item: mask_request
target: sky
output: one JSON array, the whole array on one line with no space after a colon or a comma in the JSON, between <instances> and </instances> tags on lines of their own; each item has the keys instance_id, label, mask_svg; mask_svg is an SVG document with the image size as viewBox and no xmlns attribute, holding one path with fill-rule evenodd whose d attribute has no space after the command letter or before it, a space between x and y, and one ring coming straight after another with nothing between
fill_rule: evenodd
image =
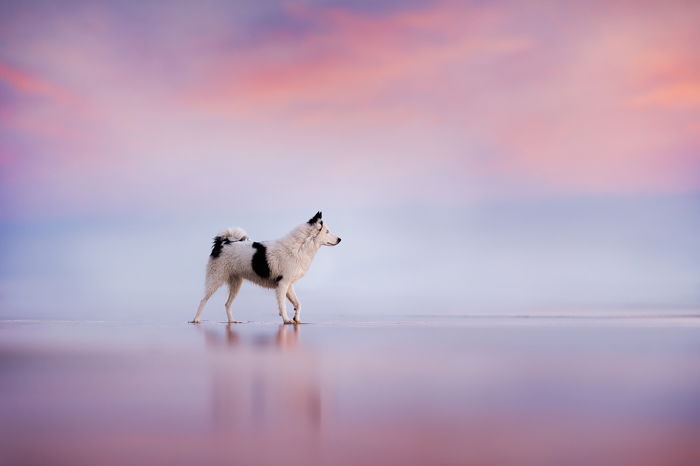
<instances>
[{"instance_id":1,"label":"sky","mask_svg":"<svg viewBox=\"0 0 700 466\"><path fill-rule=\"evenodd\" d=\"M675 308L700 306L700 105L699 3L691 1L550 2L466 1L132 1L27 1L0 3L0 251L0 316L79 318L96 314L129 318L188 315L198 299L210 237L227 226L242 225L256 240L278 237L319 210L344 241L342 247L322 252L300 291L316 306L344 312L424 313L477 312L503 308L558 309L633 307ZM238 299L264 316L267 294L250 289Z\"/></svg>"}]
</instances>

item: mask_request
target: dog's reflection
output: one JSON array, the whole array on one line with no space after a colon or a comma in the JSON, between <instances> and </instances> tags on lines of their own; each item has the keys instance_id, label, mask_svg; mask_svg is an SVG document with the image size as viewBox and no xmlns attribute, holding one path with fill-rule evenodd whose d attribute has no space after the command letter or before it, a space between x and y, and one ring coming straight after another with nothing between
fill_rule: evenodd
<instances>
[{"instance_id":1,"label":"dog's reflection","mask_svg":"<svg viewBox=\"0 0 700 466\"><path fill-rule=\"evenodd\" d=\"M253 428L265 431L272 436L287 434L308 438L320 429L322 410L321 392L313 353L301 344L301 325L281 325L270 334L257 327L254 332L240 332L234 323L218 327L200 327L209 350L212 386L212 420L214 429L230 431L247 430Z\"/></svg>"},{"instance_id":2,"label":"dog's reflection","mask_svg":"<svg viewBox=\"0 0 700 466\"><path fill-rule=\"evenodd\" d=\"M209 349L216 349L228 347L232 348L249 344L254 348L263 349L277 348L285 350L295 348L300 339L301 325L280 325L275 334L272 336L268 334L258 334L252 337L248 341L243 341L239 332L235 330L235 324L226 324L223 333L220 329L210 328L202 328L200 323L196 326L203 329L206 343Z\"/></svg>"}]
</instances>

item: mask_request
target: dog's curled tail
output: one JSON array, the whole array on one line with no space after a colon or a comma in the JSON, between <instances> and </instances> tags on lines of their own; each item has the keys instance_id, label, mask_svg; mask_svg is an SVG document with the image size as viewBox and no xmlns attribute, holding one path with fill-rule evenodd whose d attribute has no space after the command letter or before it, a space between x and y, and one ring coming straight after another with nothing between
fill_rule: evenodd
<instances>
[{"instance_id":1,"label":"dog's curled tail","mask_svg":"<svg viewBox=\"0 0 700 466\"><path fill-rule=\"evenodd\" d=\"M228 239L231 241L243 241L249 239L248 235L242 228L238 227L230 228L218 234L216 238Z\"/></svg>"},{"instance_id":2,"label":"dog's curled tail","mask_svg":"<svg viewBox=\"0 0 700 466\"><path fill-rule=\"evenodd\" d=\"M244 241L249 239L248 235L241 227L236 227L225 230L214 237L212 250L210 255L212 258L216 258L220 255L224 245L239 241Z\"/></svg>"}]
</instances>

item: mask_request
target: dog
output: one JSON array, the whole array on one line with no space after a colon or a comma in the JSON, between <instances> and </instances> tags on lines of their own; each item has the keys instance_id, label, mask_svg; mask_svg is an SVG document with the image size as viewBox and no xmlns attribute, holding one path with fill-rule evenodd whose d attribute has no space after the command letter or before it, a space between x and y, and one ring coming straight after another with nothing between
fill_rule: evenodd
<instances>
[{"instance_id":1,"label":"dog","mask_svg":"<svg viewBox=\"0 0 700 466\"><path fill-rule=\"evenodd\" d=\"M313 259L321 246L335 246L341 242L341 238L333 234L322 219L320 210L309 220L296 228L279 240L259 242L253 242L242 228L231 228L214 237L212 249L207 267L204 294L192 323L199 323L208 300L222 284L228 284L229 295L225 305L228 322L235 323L231 307L244 279L266 288L275 289L279 312L284 324L300 323L301 306L294 289L294 283L306 275ZM288 318L285 298L291 302L295 310L293 321Z\"/></svg>"}]
</instances>

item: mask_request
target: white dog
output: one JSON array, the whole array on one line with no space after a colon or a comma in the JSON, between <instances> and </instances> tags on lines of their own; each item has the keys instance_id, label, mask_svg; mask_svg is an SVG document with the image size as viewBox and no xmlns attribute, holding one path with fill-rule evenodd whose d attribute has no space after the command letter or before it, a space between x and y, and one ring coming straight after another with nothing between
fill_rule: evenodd
<instances>
[{"instance_id":1,"label":"white dog","mask_svg":"<svg viewBox=\"0 0 700 466\"><path fill-rule=\"evenodd\" d=\"M324 225L321 212L317 212L315 216L279 240L262 242L252 242L244 230L237 228L228 229L215 237L207 268L204 296L200 303L192 323L199 323L208 300L221 285L227 283L229 287L229 295L225 304L228 321L235 323L231 309L232 303L240 289L244 278L266 288L275 288L279 312L285 324L300 323L301 306L292 285L306 274L314 257L322 245L333 246L339 244L341 239L330 232L329 228ZM295 311L293 321L289 319L286 309L285 297L293 304Z\"/></svg>"}]
</instances>

